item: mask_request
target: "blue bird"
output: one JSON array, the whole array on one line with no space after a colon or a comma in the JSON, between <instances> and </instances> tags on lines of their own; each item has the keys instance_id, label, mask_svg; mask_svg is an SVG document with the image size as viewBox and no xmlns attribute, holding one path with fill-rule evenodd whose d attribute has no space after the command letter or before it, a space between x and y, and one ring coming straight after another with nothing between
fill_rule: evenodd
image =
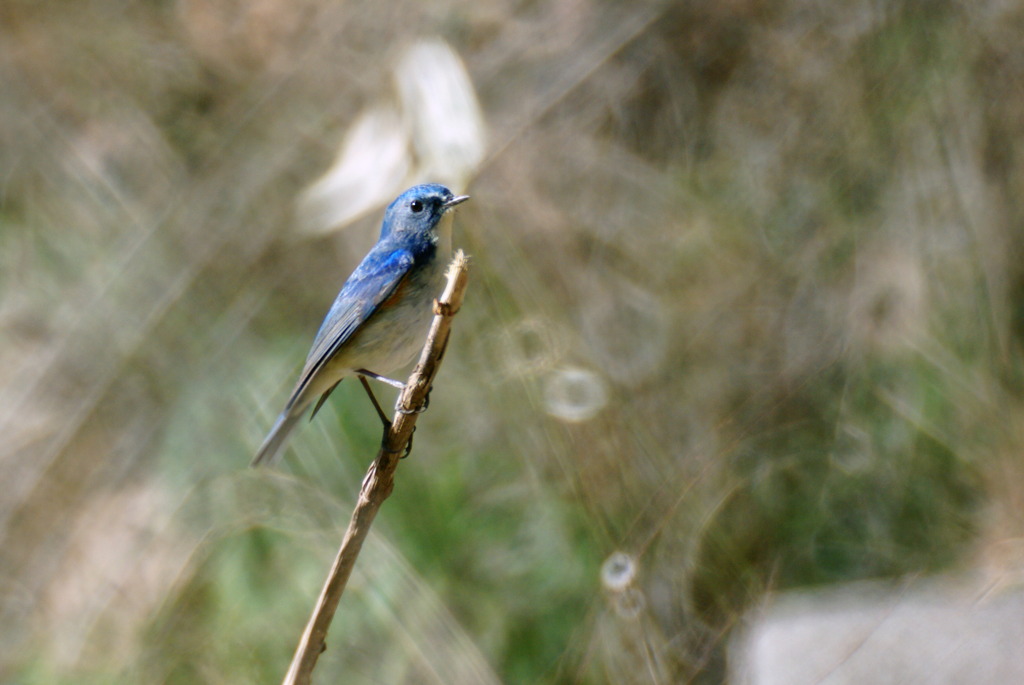
<instances>
[{"instance_id":1,"label":"blue bird","mask_svg":"<svg viewBox=\"0 0 1024 685\"><path fill-rule=\"evenodd\" d=\"M434 183L409 188L387 207L378 241L345 283L319 329L298 381L286 405L252 461L252 466L271 464L278 458L290 433L314 400L313 417L341 379L352 376L370 377L401 388L403 384L377 374L388 373L409 363L422 346L432 313L432 301L440 293L451 247L451 216L447 211L470 198L455 195L445 187Z\"/></svg>"}]
</instances>

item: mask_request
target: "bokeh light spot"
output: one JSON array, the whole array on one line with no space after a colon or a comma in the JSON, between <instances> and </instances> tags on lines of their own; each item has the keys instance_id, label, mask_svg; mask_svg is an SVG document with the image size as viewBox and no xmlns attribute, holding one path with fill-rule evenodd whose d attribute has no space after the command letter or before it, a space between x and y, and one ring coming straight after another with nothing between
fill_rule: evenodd
<instances>
[{"instance_id":1,"label":"bokeh light spot","mask_svg":"<svg viewBox=\"0 0 1024 685\"><path fill-rule=\"evenodd\" d=\"M582 422L592 418L605 407L608 401L608 393L604 379L595 372L575 367L566 367L553 372L546 377L544 389L544 398L546 410L554 417L570 422Z\"/></svg>"}]
</instances>

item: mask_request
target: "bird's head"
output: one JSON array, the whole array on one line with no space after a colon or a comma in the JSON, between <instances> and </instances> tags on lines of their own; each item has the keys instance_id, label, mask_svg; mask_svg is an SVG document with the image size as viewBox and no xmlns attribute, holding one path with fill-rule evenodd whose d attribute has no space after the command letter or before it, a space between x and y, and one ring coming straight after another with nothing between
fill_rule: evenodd
<instances>
[{"instance_id":1,"label":"bird's head","mask_svg":"<svg viewBox=\"0 0 1024 685\"><path fill-rule=\"evenodd\" d=\"M466 195L456 196L446 187L436 184L425 184L412 187L401 194L386 209L382 227L381 238L397 232L428 233L435 231L445 213L452 208L468 199Z\"/></svg>"}]
</instances>

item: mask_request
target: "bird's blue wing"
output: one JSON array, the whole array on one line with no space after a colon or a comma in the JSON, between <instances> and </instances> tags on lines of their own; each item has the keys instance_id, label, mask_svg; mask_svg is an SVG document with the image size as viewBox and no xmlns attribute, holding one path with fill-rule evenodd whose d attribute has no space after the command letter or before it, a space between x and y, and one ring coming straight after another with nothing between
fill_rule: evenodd
<instances>
[{"instance_id":1,"label":"bird's blue wing","mask_svg":"<svg viewBox=\"0 0 1024 685\"><path fill-rule=\"evenodd\" d=\"M318 332L299 380L287 404L287 409L293 405L319 371L337 351L381 305L400 288L415 262L413 254L409 250L399 249L385 252L372 251L346 282L327 315Z\"/></svg>"}]
</instances>

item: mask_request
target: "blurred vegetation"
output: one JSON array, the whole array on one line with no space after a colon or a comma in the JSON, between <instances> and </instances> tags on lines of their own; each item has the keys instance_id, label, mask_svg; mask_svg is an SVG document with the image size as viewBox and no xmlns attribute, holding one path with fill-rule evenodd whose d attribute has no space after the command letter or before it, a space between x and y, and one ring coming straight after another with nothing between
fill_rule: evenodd
<instances>
[{"instance_id":1,"label":"blurred vegetation","mask_svg":"<svg viewBox=\"0 0 1024 685\"><path fill-rule=\"evenodd\" d=\"M997 585L1022 569L1024 262L1023 254L1024 2L955 0L822 3L794 0L520 3L143 0L6 0L0 7L0 480L0 680L24 683L249 683L279 680L313 605L380 432L356 384L345 384L294 441L280 473L251 473L245 468L288 390L316 327L344 278L375 238L380 209L341 232L311 239L295 232L295 198L327 168L353 117L392 88L389 71L402 47L421 37L443 37L463 57L478 93L492 139L456 221L456 242L474 257L471 286L432 402L345 595L318 670L319 682L719 682L729 632L767 591L865 578L899 578L942 571L978 572ZM605 560L620 550L636 563L627 588L608 586Z\"/></svg>"}]
</instances>

